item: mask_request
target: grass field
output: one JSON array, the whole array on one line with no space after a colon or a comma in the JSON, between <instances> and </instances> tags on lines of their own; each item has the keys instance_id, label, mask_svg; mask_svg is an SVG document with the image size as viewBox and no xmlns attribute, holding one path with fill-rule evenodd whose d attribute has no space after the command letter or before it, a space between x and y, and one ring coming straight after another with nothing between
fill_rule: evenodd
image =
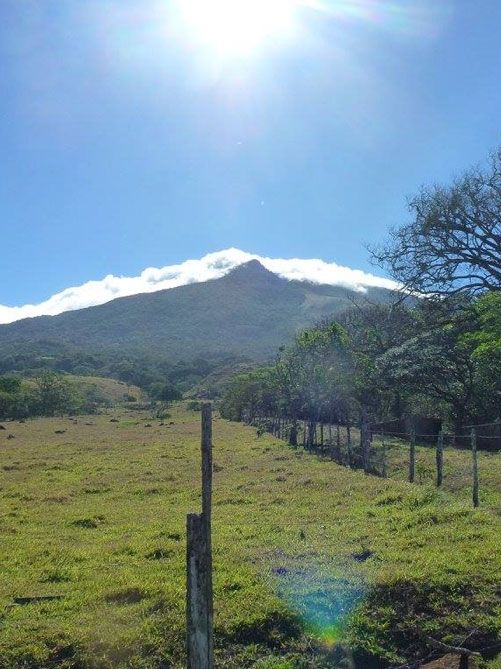
<instances>
[{"instance_id":1,"label":"grass field","mask_svg":"<svg viewBox=\"0 0 501 669\"><path fill-rule=\"evenodd\" d=\"M217 663L220 668L299 669L339 666L376 667L426 653L425 635L456 642L469 635L471 645L481 647L494 643L501 628L499 585L501 573L501 457L481 453L482 507L472 509L469 490L459 479L468 470L467 453L455 453L446 463L445 490L367 476L286 446L268 435L258 438L252 428L216 419L214 427L215 488L213 513ZM2 580L0 590L0 668L161 669L183 667L185 527L186 512L199 510L199 414L178 406L163 425L146 414L123 410L113 415L7 423L0 433L0 552ZM419 449L423 462L433 453ZM396 462L404 454L391 453Z\"/></svg>"},{"instance_id":2,"label":"grass field","mask_svg":"<svg viewBox=\"0 0 501 669\"><path fill-rule=\"evenodd\" d=\"M143 393L137 386L131 385L114 379L108 378L89 376L68 375L65 378L81 393L85 395L91 391L95 392L112 404L122 403L127 396L134 400L138 401L142 399Z\"/></svg>"}]
</instances>

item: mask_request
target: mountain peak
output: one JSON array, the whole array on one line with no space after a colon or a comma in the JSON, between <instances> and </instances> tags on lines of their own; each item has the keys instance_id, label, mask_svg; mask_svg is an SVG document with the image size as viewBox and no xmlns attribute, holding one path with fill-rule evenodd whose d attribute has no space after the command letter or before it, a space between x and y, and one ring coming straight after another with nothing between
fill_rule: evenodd
<instances>
[{"instance_id":1,"label":"mountain peak","mask_svg":"<svg viewBox=\"0 0 501 669\"><path fill-rule=\"evenodd\" d=\"M248 281L253 281L261 279L272 280L281 280L278 276L266 268L257 259L253 259L240 265L238 265L225 276L229 279L242 279Z\"/></svg>"},{"instance_id":2,"label":"mountain peak","mask_svg":"<svg viewBox=\"0 0 501 669\"><path fill-rule=\"evenodd\" d=\"M358 292L365 292L368 287L379 287L394 290L398 286L389 280L319 259L261 257L235 248L230 248L195 259L189 259L179 264L147 268L137 276L115 276L110 274L101 279L93 279L83 284L67 288L53 295L41 303L16 306L0 305L0 325L38 316L48 316L104 304L120 297L157 292L195 283L202 283L230 275L235 283L240 275L243 282L256 282L260 284L286 285L288 280L305 281L315 284L338 286Z\"/></svg>"},{"instance_id":3,"label":"mountain peak","mask_svg":"<svg viewBox=\"0 0 501 669\"><path fill-rule=\"evenodd\" d=\"M68 351L115 356L145 356L174 363L179 360L210 359L212 355L238 355L261 362L274 355L279 346L291 341L297 331L350 306L345 287L308 283L282 277L270 271L257 260L245 258L246 262L236 266L223 276L202 282L193 282L171 288L122 297L100 305L43 318L34 318L0 326L0 359L25 353L36 362L41 356L64 357ZM271 260L265 259L265 264L274 267Z\"/></svg>"}]
</instances>

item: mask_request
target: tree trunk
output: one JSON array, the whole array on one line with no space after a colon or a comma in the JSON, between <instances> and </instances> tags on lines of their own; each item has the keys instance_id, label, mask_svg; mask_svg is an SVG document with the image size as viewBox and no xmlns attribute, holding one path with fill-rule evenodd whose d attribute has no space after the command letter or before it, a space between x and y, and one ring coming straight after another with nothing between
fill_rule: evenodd
<instances>
[{"instance_id":1,"label":"tree trunk","mask_svg":"<svg viewBox=\"0 0 501 669\"><path fill-rule=\"evenodd\" d=\"M315 422L311 421L309 421L308 426L308 448L309 450L313 450L315 444L316 424Z\"/></svg>"}]
</instances>

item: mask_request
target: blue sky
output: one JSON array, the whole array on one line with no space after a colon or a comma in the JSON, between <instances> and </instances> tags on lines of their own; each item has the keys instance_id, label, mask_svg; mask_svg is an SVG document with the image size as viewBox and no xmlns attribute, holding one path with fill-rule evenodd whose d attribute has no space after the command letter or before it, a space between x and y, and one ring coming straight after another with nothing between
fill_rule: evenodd
<instances>
[{"instance_id":1,"label":"blue sky","mask_svg":"<svg viewBox=\"0 0 501 669\"><path fill-rule=\"evenodd\" d=\"M501 95L499 68L501 61L501 3L497 0L392 0L330 0L297 10L292 34L271 34L250 53L218 53L177 16L180 0L94 0L2 0L0 7L0 227L2 243L0 270L0 304L11 306L44 299L65 288L110 274L135 276L148 266L165 266L232 246L274 258L319 258L371 271L364 243L383 239L387 227L406 220L405 201L424 183L447 180L455 173L483 159L500 141Z\"/></svg>"}]
</instances>

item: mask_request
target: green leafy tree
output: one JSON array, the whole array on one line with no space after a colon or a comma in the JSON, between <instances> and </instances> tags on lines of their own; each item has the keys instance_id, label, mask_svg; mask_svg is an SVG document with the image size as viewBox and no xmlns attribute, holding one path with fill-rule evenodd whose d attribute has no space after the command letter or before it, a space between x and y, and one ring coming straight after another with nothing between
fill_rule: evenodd
<instances>
[{"instance_id":1,"label":"green leafy tree","mask_svg":"<svg viewBox=\"0 0 501 669\"><path fill-rule=\"evenodd\" d=\"M174 401L182 399L182 394L176 386L171 383L167 382L167 383L158 382L151 385L149 389L149 393L155 400L168 403Z\"/></svg>"},{"instance_id":2,"label":"green leafy tree","mask_svg":"<svg viewBox=\"0 0 501 669\"><path fill-rule=\"evenodd\" d=\"M59 413L71 412L74 407L74 396L70 384L62 377L53 372L47 371L35 378L35 385L36 389L35 393L38 413L45 416L53 416Z\"/></svg>"},{"instance_id":3,"label":"green leafy tree","mask_svg":"<svg viewBox=\"0 0 501 669\"><path fill-rule=\"evenodd\" d=\"M479 421L489 421L501 418L501 292L497 291L486 294L472 304L470 309L475 325L471 330L463 335L463 343L471 348L472 360L475 366L475 375L477 387L476 400L476 413Z\"/></svg>"},{"instance_id":4,"label":"green leafy tree","mask_svg":"<svg viewBox=\"0 0 501 669\"><path fill-rule=\"evenodd\" d=\"M422 302L416 308L416 333L397 346L392 347L375 359L375 371L381 387L398 387L408 414L418 407L427 407L427 412L451 420L456 434L460 434L466 422L471 423L495 419L499 414L500 400L501 326L500 295L492 292L471 303L453 303L449 300L438 303Z\"/></svg>"},{"instance_id":5,"label":"green leafy tree","mask_svg":"<svg viewBox=\"0 0 501 669\"><path fill-rule=\"evenodd\" d=\"M17 407L19 403L21 392L21 383L20 379L12 377L0 377L0 418L4 419L7 418L15 417Z\"/></svg>"},{"instance_id":6,"label":"green leafy tree","mask_svg":"<svg viewBox=\"0 0 501 669\"><path fill-rule=\"evenodd\" d=\"M267 417L277 415L279 403L279 389L275 369L270 367L259 369L233 377L229 382L221 404L221 412L224 417L231 420L240 421L244 420L250 423L254 422L257 418Z\"/></svg>"}]
</instances>

